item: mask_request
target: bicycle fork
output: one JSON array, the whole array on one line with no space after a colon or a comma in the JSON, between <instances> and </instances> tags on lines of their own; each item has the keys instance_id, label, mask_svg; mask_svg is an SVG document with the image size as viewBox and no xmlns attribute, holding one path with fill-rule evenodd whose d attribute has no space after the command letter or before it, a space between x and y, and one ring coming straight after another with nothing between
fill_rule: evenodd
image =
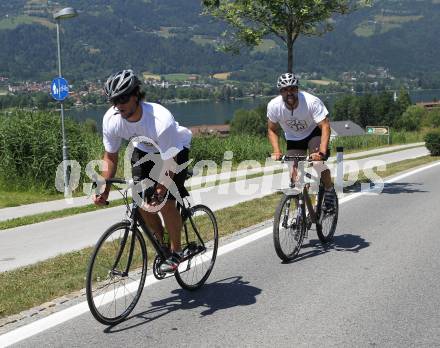
<instances>
[{"instance_id":1,"label":"bicycle fork","mask_svg":"<svg viewBox=\"0 0 440 348\"><path fill-rule=\"evenodd\" d=\"M305 205L304 198L301 194L299 197L298 209L297 214L298 226L297 231L298 237L301 232L302 229L304 229L304 238L308 239L308 232L309 228L308 225L308 221L306 213L306 209Z\"/></svg>"},{"instance_id":2,"label":"bicycle fork","mask_svg":"<svg viewBox=\"0 0 440 348\"><path fill-rule=\"evenodd\" d=\"M132 261L136 238L133 220L131 226L125 229L124 235L121 240L119 244L119 249L114 263L110 272L112 276L119 276L124 277L128 276L128 272L130 268ZM132 237L130 243L127 264L124 271L118 271L116 268L120 261L127 244L128 239L130 234L130 231L132 231Z\"/></svg>"}]
</instances>

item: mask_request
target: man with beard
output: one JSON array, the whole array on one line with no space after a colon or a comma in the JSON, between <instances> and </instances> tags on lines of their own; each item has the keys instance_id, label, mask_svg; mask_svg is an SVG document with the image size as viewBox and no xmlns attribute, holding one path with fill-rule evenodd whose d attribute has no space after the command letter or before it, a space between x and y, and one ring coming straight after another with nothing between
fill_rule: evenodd
<instances>
[{"instance_id":1,"label":"man with beard","mask_svg":"<svg viewBox=\"0 0 440 348\"><path fill-rule=\"evenodd\" d=\"M280 94L269 102L267 107L268 127L268 137L273 149L272 158L278 161L282 156L279 144L279 140L277 132L280 125L284 132L287 143L287 156L306 156L308 149L309 153L309 159L313 161L326 161L330 155L329 142L331 130L328 116L328 112L323 102L318 98L308 93L298 89L299 83L298 78L292 73L284 73L278 79L277 84ZM331 179L330 171L327 169L320 174L324 185L325 191L323 210L330 212L334 209L335 201L335 193ZM295 160L292 171L292 178L294 182L297 175L297 162Z\"/></svg>"},{"instance_id":2,"label":"man with beard","mask_svg":"<svg viewBox=\"0 0 440 348\"><path fill-rule=\"evenodd\" d=\"M112 105L103 117L104 169L102 175L105 179L113 178L116 173L118 161L118 154L123 139L133 142L134 148L131 158L133 180L154 180L154 185L149 187L145 193L145 203L140 210L143 219L147 225L156 235L159 241L163 243L164 228L158 212L162 215L166 228L169 234L171 255L161 266L162 272L174 272L178 267L181 257L181 249L180 234L182 227L182 220L176 205L176 198L182 198L189 195L184 186L187 172L186 167L182 170L176 171L177 165L185 164L188 160L192 134L190 130L181 126L174 119L170 111L161 105L143 101L145 94L140 88L141 83L132 70L128 69L112 74L107 80L104 86L104 91L109 101ZM106 204L111 186L107 185L101 194L93 197L94 203L98 205ZM160 170L160 175L155 176L156 168Z\"/></svg>"}]
</instances>

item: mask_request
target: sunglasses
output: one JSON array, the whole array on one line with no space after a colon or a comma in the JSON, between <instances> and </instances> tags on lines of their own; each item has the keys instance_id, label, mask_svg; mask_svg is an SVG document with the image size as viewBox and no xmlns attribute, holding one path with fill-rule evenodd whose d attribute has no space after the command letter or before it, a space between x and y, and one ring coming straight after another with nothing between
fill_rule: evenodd
<instances>
[{"instance_id":1,"label":"sunglasses","mask_svg":"<svg viewBox=\"0 0 440 348\"><path fill-rule=\"evenodd\" d=\"M297 87L283 87L285 88L281 88L280 91L282 93L291 92L295 92L297 91Z\"/></svg>"},{"instance_id":2,"label":"sunglasses","mask_svg":"<svg viewBox=\"0 0 440 348\"><path fill-rule=\"evenodd\" d=\"M124 104L125 104L130 100L131 96L131 95L126 94L128 95L121 95L110 100L113 105Z\"/></svg>"}]
</instances>

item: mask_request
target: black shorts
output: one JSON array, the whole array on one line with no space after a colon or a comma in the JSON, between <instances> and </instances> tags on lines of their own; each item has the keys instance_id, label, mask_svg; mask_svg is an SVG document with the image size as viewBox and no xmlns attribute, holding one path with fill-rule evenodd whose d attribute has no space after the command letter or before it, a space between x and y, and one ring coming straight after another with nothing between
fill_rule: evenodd
<instances>
[{"instance_id":1,"label":"black shorts","mask_svg":"<svg viewBox=\"0 0 440 348\"><path fill-rule=\"evenodd\" d=\"M287 156L306 156L308 149L309 154L319 152L319 147L320 149L322 130L318 127L316 127L309 136L301 140L297 141L287 140ZM327 157L323 160L327 160L330 155L330 149L327 149L326 156Z\"/></svg>"},{"instance_id":2,"label":"black shorts","mask_svg":"<svg viewBox=\"0 0 440 348\"><path fill-rule=\"evenodd\" d=\"M148 203L151 199L152 195L154 194L156 185L157 183L154 179L150 177L150 173L156 163L151 160L148 160L135 167L133 165L147 155L149 154L134 147L134 149L131 160L132 169L132 173L133 179L137 181L142 180L147 178L152 180L156 182L153 187L149 187L145 192L145 196ZM186 197L190 195L184 185L184 183L187 177L187 168L174 175L173 180L178 190L181 197ZM176 163L179 165L184 163L189 160L189 149L185 147L176 155ZM161 159L159 154L155 154L155 160L160 169L163 165L163 160ZM173 196L171 192L169 192L168 199L172 200L176 200L176 197Z\"/></svg>"}]
</instances>

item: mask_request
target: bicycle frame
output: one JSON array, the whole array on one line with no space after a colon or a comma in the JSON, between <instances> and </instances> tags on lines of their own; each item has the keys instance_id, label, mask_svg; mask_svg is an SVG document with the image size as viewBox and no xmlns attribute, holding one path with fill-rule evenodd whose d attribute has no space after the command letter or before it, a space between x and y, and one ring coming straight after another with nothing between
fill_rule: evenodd
<instances>
[{"instance_id":1,"label":"bicycle frame","mask_svg":"<svg viewBox=\"0 0 440 348\"><path fill-rule=\"evenodd\" d=\"M169 250L163 247L155 235L147 226L144 221L142 216L139 211L140 207L135 201L131 202L131 209L128 203L126 194L128 187L123 195L126 201L127 210L131 211L130 215L128 218L128 222L130 222L130 227L126 231L121 241L120 248L112 268L113 275L119 275L126 276L131 265L135 243L135 238L132 238L130 247L129 256L127 261L127 265L124 272L114 271L119 262L125 248L129 235L129 231L133 231L139 226L143 233L145 234L155 250L158 256L163 260L167 259L169 256ZM188 231L184 221L189 220L202 248L195 253L191 254L190 257L202 252L206 249L205 245L193 220L189 209L184 202L182 204L178 203L178 208L182 219L186 240L188 243ZM119 179L110 179L105 182L126 184L125 180ZM97 179L92 187L96 189L97 194L99 193L98 188L98 182ZM135 183L130 181L129 186L131 186Z\"/></svg>"},{"instance_id":2,"label":"bicycle frame","mask_svg":"<svg viewBox=\"0 0 440 348\"><path fill-rule=\"evenodd\" d=\"M144 221L142 209L144 200L136 202L136 200L129 202L128 191L137 183L123 179L106 179L105 185L116 183L128 185L119 191L123 196L126 207L126 212L123 220L114 224L106 230L97 243L90 259L87 271L86 284L87 301L92 315L100 322L107 325L113 325L122 321L129 315L140 298L146 279L148 266L147 239L152 243L150 247L156 251L154 260L151 265L153 275L156 279L160 280L173 275L178 283L183 289L194 290L200 288L208 278L214 265L218 246L218 227L214 214L208 207L201 204L191 206L191 201L185 197L183 202L177 204L177 208L182 219L184 229L179 236L182 240L182 250L179 266L171 271L162 271L162 266L171 253L167 246L163 246L160 236L147 226L148 220ZM97 189L97 183L93 182L91 187ZM205 236L212 243L203 241ZM180 237L184 232L186 237ZM126 286L129 281L130 287ZM102 278L105 273L104 281ZM124 301L119 300L123 297Z\"/></svg>"},{"instance_id":3,"label":"bicycle frame","mask_svg":"<svg viewBox=\"0 0 440 348\"><path fill-rule=\"evenodd\" d=\"M317 195L316 212L315 209L312 203L311 198L309 194L308 189L309 184L305 184L304 187L300 197L300 204L302 204L301 200L303 199L308 212L312 223L317 223L319 214L320 214L320 209L322 197L322 187L320 184L320 188Z\"/></svg>"},{"instance_id":4,"label":"bicycle frame","mask_svg":"<svg viewBox=\"0 0 440 348\"><path fill-rule=\"evenodd\" d=\"M148 228L143 219L139 211L140 208L135 201L132 204L132 212L130 217L131 223L130 229L134 229L138 225L147 237L152 244L157 254L163 260L169 257L169 251L161 245L154 233ZM194 231L199 241L203 248L197 252L190 255L192 257L197 254L204 251L206 248L203 240L200 235L198 230L189 212L187 207L183 204L179 204L183 224L187 218L191 224ZM188 241L188 233L186 225L184 224L184 229L185 233L186 241ZM128 265L130 266L130 262ZM184 212L184 214L181 213Z\"/></svg>"},{"instance_id":5,"label":"bicycle frame","mask_svg":"<svg viewBox=\"0 0 440 348\"><path fill-rule=\"evenodd\" d=\"M316 212L313 206L309 192L310 183L302 183L302 189L297 188L298 190L297 194L299 198L299 202L302 209L302 213L304 214L303 218L305 218L305 211L304 206L306 206L309 213L310 218L311 222L316 224L318 221L318 217L320 213L320 208L322 197L323 192L322 187L322 181L320 180L319 190L318 190L316 206ZM307 158L303 156L285 156L281 161L285 162L297 160L303 160ZM310 173L304 172L305 177L312 179L312 175ZM321 160L316 162L321 163Z\"/></svg>"}]
</instances>

